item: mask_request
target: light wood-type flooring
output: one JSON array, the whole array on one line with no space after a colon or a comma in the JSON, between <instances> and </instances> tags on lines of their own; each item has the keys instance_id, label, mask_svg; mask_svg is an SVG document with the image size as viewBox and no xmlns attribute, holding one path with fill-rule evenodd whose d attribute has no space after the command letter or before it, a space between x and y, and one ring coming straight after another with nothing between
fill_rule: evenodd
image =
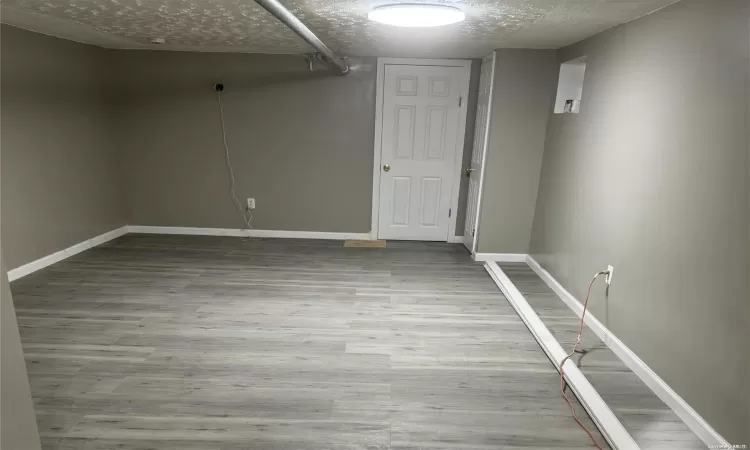
<instances>
[{"instance_id":1,"label":"light wood-type flooring","mask_svg":"<svg viewBox=\"0 0 750 450\"><path fill-rule=\"evenodd\" d=\"M558 375L528 330L483 269L461 245L441 243L388 242L388 248L344 248L341 241L254 239L190 236L127 235L18 280L11 285L44 449L109 450L283 449L287 450L422 449L591 449L590 439L574 422L558 391ZM578 414L594 427L580 406Z\"/></svg>"}]
</instances>

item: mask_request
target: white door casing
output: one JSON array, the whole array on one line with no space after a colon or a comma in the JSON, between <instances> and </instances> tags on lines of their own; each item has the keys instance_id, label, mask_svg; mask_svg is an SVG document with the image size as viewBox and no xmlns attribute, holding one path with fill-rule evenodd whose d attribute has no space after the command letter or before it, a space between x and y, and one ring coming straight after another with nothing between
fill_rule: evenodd
<instances>
[{"instance_id":1,"label":"white door casing","mask_svg":"<svg viewBox=\"0 0 750 450\"><path fill-rule=\"evenodd\" d=\"M382 57L378 63L378 110L376 120L376 140L373 195L373 235L380 239L396 239L453 242L465 126L466 103L470 61L400 60Z\"/></svg>"},{"instance_id":2,"label":"white door casing","mask_svg":"<svg viewBox=\"0 0 750 450\"><path fill-rule=\"evenodd\" d=\"M464 245L474 254L476 250L476 242L478 231L484 176L484 167L489 141L495 66L495 52L483 59L480 75L480 79L474 137L470 169L469 188L468 188L464 236Z\"/></svg>"}]
</instances>

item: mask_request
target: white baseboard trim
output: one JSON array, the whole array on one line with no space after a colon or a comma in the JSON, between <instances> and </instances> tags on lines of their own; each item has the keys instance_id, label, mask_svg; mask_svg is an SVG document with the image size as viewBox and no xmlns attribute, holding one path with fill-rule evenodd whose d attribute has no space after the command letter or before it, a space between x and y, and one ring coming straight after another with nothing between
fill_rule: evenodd
<instances>
[{"instance_id":1,"label":"white baseboard trim","mask_svg":"<svg viewBox=\"0 0 750 450\"><path fill-rule=\"evenodd\" d=\"M473 259L478 262L489 262L491 261L496 262L526 262L527 254L501 253L476 253L473 255Z\"/></svg>"},{"instance_id":2,"label":"white baseboard trim","mask_svg":"<svg viewBox=\"0 0 750 450\"><path fill-rule=\"evenodd\" d=\"M337 240L374 240L373 236L369 233L322 232L312 231L258 230L231 229L221 228L175 227L151 226L127 225L87 240L62 250L8 271L8 277L11 282L36 271L81 252L128 233L218 236L270 238L310 239ZM463 243L463 236L455 236L451 242L458 243Z\"/></svg>"},{"instance_id":3,"label":"white baseboard trim","mask_svg":"<svg viewBox=\"0 0 750 450\"><path fill-rule=\"evenodd\" d=\"M39 270L96 246L121 236L127 233L127 225L84 241L64 249L8 271L8 278L10 282L14 281Z\"/></svg>"},{"instance_id":4,"label":"white baseboard trim","mask_svg":"<svg viewBox=\"0 0 750 450\"><path fill-rule=\"evenodd\" d=\"M254 229L250 230L238 229L212 228L179 227L145 226L131 225L127 227L129 233L166 234L189 235L220 236L245 237L270 238L316 239L341 240L351 239L362 240L372 240L370 233L351 233L329 232L303 231L263 230Z\"/></svg>"},{"instance_id":5,"label":"white baseboard trim","mask_svg":"<svg viewBox=\"0 0 750 450\"><path fill-rule=\"evenodd\" d=\"M586 410L612 448L619 450L628 450L639 449L639 447L608 406L572 360L567 360L564 367L566 379L570 387ZM520 292L498 265L494 262L487 262L484 266L487 271L526 325L559 372L560 364L567 354Z\"/></svg>"},{"instance_id":6,"label":"white baseboard trim","mask_svg":"<svg viewBox=\"0 0 750 450\"><path fill-rule=\"evenodd\" d=\"M451 239L449 238L448 242L450 243L454 243L463 244L464 242L464 236L455 236Z\"/></svg>"},{"instance_id":7,"label":"white baseboard trim","mask_svg":"<svg viewBox=\"0 0 750 450\"><path fill-rule=\"evenodd\" d=\"M708 446L718 446L714 448L729 448L729 442L725 439L641 359L588 311L585 320L586 325L664 402L668 405L687 426ZM529 255L526 262L554 292L565 302L580 319L583 309L582 304L571 294L548 272L534 259L534 258Z\"/></svg>"}]
</instances>

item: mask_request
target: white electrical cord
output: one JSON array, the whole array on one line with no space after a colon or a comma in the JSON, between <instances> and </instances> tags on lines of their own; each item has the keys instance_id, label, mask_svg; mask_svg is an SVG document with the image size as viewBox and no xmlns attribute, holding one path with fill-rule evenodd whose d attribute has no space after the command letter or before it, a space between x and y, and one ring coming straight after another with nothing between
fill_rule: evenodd
<instances>
[{"instance_id":1,"label":"white electrical cord","mask_svg":"<svg viewBox=\"0 0 750 450\"><path fill-rule=\"evenodd\" d=\"M252 213L248 208L243 208L236 195L235 188L235 179L231 163L229 146L228 145L226 135L224 115L221 99L221 92L217 90L217 99L220 115L222 138L225 154L225 161L230 180L230 193L238 212L241 216L246 226L247 231L253 229L251 224L252 218Z\"/></svg>"}]
</instances>

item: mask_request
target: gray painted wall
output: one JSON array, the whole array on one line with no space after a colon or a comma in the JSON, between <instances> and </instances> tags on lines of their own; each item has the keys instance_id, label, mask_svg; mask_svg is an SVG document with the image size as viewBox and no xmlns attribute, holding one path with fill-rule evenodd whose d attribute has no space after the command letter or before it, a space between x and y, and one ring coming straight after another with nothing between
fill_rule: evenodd
<instances>
[{"instance_id":1,"label":"gray painted wall","mask_svg":"<svg viewBox=\"0 0 750 450\"><path fill-rule=\"evenodd\" d=\"M529 244L543 154L548 115L553 106L559 67L554 50L526 50L504 49L496 51L495 83L493 93L491 128L485 170L482 207L477 235L477 251L487 253L528 253Z\"/></svg>"},{"instance_id":2,"label":"gray painted wall","mask_svg":"<svg viewBox=\"0 0 750 450\"><path fill-rule=\"evenodd\" d=\"M560 63L586 54L588 59L581 110L579 115L554 115L550 118L531 244L532 255L580 300L591 274L612 264L616 273L607 299L599 285L590 302L591 312L602 321L726 438L737 444L748 443L748 212L749 85L748 0L684 0L656 13L592 37L560 52Z\"/></svg>"},{"instance_id":3,"label":"gray painted wall","mask_svg":"<svg viewBox=\"0 0 750 450\"><path fill-rule=\"evenodd\" d=\"M1 86L2 168L2 232L6 262L11 269L121 226L125 224L125 213L110 131L109 111L106 105L104 78L106 63L104 50L3 25L0 29Z\"/></svg>"},{"instance_id":4,"label":"gray painted wall","mask_svg":"<svg viewBox=\"0 0 750 450\"><path fill-rule=\"evenodd\" d=\"M299 56L137 51L122 51L116 53L123 95L118 106L118 142L127 179L128 211L129 223L137 225L237 228L244 226L229 196L214 83L221 82L227 85L223 95L227 133L236 179L236 192L241 201L248 196L256 198L253 226L259 229L366 233L370 231L375 109L376 59L352 59L353 72L344 78L321 68L311 74ZM470 117L466 141L470 149L473 121Z\"/></svg>"},{"instance_id":5,"label":"gray painted wall","mask_svg":"<svg viewBox=\"0 0 750 450\"><path fill-rule=\"evenodd\" d=\"M348 77L335 76L323 69L310 74L299 56L190 53L104 50L2 25L2 79L3 219L7 263L11 269L126 224L226 228L243 226L229 196L216 99L211 85L219 80L227 85L224 96L227 130L240 200L253 195L258 201L253 226L263 229L345 232L370 232L375 90L375 59L353 60L355 71ZM468 165L472 144L479 64L473 63L464 159ZM462 179L457 234L463 229L466 183Z\"/></svg>"},{"instance_id":6,"label":"gray painted wall","mask_svg":"<svg viewBox=\"0 0 750 450\"><path fill-rule=\"evenodd\" d=\"M0 272L0 395L2 399L0 413L0 448L10 450L15 449L36 450L41 448L30 389L11 292L9 288L5 264L2 260Z\"/></svg>"}]
</instances>

